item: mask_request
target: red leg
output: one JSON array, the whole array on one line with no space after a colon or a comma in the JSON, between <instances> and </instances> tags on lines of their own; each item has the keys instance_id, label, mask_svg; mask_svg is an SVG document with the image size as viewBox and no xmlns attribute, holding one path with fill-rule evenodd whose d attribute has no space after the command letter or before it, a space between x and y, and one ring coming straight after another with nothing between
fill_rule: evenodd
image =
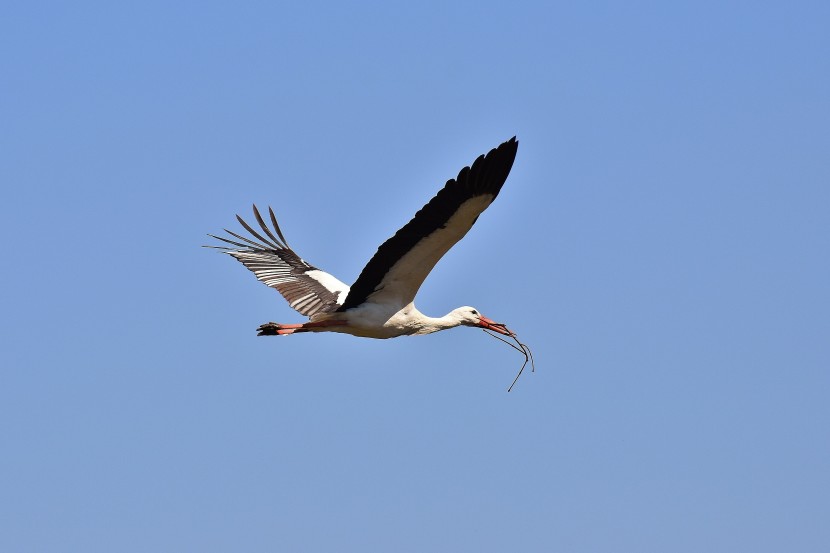
<instances>
[{"instance_id":1,"label":"red leg","mask_svg":"<svg viewBox=\"0 0 830 553\"><path fill-rule=\"evenodd\" d=\"M306 323L300 326L305 329L316 328L321 328L331 326L343 326L347 325L347 321L339 320L324 320L322 321Z\"/></svg>"},{"instance_id":2,"label":"red leg","mask_svg":"<svg viewBox=\"0 0 830 553\"><path fill-rule=\"evenodd\" d=\"M346 324L346 321L334 320L323 320L325 321L312 322L301 324L283 324L271 322L261 325L258 329L258 336L277 335L286 335L301 332L307 332L317 328L322 328L332 326L342 326Z\"/></svg>"}]
</instances>

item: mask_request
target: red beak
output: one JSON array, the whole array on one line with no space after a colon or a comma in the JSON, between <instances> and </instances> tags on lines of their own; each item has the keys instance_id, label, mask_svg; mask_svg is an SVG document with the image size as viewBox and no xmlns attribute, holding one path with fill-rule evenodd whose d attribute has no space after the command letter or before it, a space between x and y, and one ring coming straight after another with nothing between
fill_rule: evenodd
<instances>
[{"instance_id":1,"label":"red beak","mask_svg":"<svg viewBox=\"0 0 830 553\"><path fill-rule=\"evenodd\" d=\"M497 323L490 319L480 315L480 320L478 326L491 331L504 335L508 336L512 336L514 334L502 323Z\"/></svg>"}]
</instances>

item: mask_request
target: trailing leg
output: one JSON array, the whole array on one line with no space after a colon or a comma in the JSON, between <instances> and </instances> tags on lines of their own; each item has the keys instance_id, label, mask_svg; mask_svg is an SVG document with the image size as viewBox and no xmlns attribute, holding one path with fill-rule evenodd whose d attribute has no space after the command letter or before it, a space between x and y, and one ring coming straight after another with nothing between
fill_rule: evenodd
<instances>
[{"instance_id":1,"label":"trailing leg","mask_svg":"<svg viewBox=\"0 0 830 553\"><path fill-rule=\"evenodd\" d=\"M346 321L332 320L323 320L325 321L311 322L300 324L283 324L272 322L266 323L257 328L258 336L285 335L301 332L307 332L331 326L343 326L347 324Z\"/></svg>"}]
</instances>

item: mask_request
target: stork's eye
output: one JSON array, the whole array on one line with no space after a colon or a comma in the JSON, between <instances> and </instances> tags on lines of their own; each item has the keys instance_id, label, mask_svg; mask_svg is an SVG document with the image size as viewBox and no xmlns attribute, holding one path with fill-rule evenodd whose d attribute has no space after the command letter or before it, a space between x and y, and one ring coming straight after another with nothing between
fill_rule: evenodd
<instances>
[{"instance_id":1,"label":"stork's eye","mask_svg":"<svg viewBox=\"0 0 830 553\"><path fill-rule=\"evenodd\" d=\"M474 309L471 311L473 315L478 315L478 312Z\"/></svg>"}]
</instances>

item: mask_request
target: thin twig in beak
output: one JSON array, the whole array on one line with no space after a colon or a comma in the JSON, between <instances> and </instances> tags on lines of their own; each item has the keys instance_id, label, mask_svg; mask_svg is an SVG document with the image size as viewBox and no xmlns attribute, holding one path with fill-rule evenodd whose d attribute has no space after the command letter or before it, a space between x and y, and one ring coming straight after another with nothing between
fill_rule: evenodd
<instances>
[{"instance_id":1,"label":"thin twig in beak","mask_svg":"<svg viewBox=\"0 0 830 553\"><path fill-rule=\"evenodd\" d=\"M507 340L494 333L491 332L486 329L481 329L487 334L505 343L525 356L525 359L523 364L507 391L510 392L520 376L529 360L532 367L532 372L535 372L535 363L529 347L525 344L519 341L515 333L511 331L503 324L497 324L510 334L507 334L514 340L519 347Z\"/></svg>"}]
</instances>

